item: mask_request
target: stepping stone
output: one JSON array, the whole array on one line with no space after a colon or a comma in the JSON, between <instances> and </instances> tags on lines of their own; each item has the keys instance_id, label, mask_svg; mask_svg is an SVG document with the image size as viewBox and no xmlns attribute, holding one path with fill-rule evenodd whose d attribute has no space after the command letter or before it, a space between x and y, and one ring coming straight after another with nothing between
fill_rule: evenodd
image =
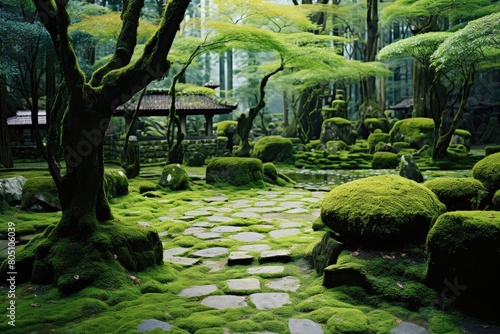
<instances>
[{"instance_id":1,"label":"stepping stone","mask_svg":"<svg viewBox=\"0 0 500 334\"><path fill-rule=\"evenodd\" d=\"M227 223L228 223L234 220L233 219L229 217L223 216L212 216L208 217L208 220L212 222Z\"/></svg>"},{"instance_id":2,"label":"stepping stone","mask_svg":"<svg viewBox=\"0 0 500 334\"><path fill-rule=\"evenodd\" d=\"M237 212L232 215L232 217L239 218L255 218L260 219L262 216L260 214L253 212L241 211L243 212Z\"/></svg>"},{"instance_id":3,"label":"stepping stone","mask_svg":"<svg viewBox=\"0 0 500 334\"><path fill-rule=\"evenodd\" d=\"M209 216L213 214L212 213L206 210L192 210L184 213L184 216L197 217Z\"/></svg>"},{"instance_id":4,"label":"stepping stone","mask_svg":"<svg viewBox=\"0 0 500 334\"><path fill-rule=\"evenodd\" d=\"M262 201L258 202L255 202L254 205L256 207L272 207L276 205L276 202L274 201Z\"/></svg>"},{"instance_id":5,"label":"stepping stone","mask_svg":"<svg viewBox=\"0 0 500 334\"><path fill-rule=\"evenodd\" d=\"M425 328L409 322L401 322L398 326L398 327L394 328L389 332L392 334L430 334L430 332L426 329Z\"/></svg>"},{"instance_id":6,"label":"stepping stone","mask_svg":"<svg viewBox=\"0 0 500 334\"><path fill-rule=\"evenodd\" d=\"M218 309L236 308L249 306L245 301L245 296L225 295L221 296L209 296L202 300L201 304L210 307Z\"/></svg>"},{"instance_id":7,"label":"stepping stone","mask_svg":"<svg viewBox=\"0 0 500 334\"><path fill-rule=\"evenodd\" d=\"M209 222L197 222L192 225L194 227L199 227L210 228L214 226L214 224Z\"/></svg>"},{"instance_id":8,"label":"stepping stone","mask_svg":"<svg viewBox=\"0 0 500 334\"><path fill-rule=\"evenodd\" d=\"M304 197L306 198L301 198L301 201L309 203L318 203L318 198L312 197ZM321 196L319 197L323 197L323 193L320 193Z\"/></svg>"},{"instance_id":9,"label":"stepping stone","mask_svg":"<svg viewBox=\"0 0 500 334\"><path fill-rule=\"evenodd\" d=\"M266 284L266 286L272 289L287 291L296 292L300 286L300 284L301 284L299 279L293 276L288 276L278 279L274 280Z\"/></svg>"},{"instance_id":10,"label":"stepping stone","mask_svg":"<svg viewBox=\"0 0 500 334\"><path fill-rule=\"evenodd\" d=\"M284 192L271 191L259 190L257 193L257 194L265 196L276 196L284 194L282 193Z\"/></svg>"},{"instance_id":11,"label":"stepping stone","mask_svg":"<svg viewBox=\"0 0 500 334\"><path fill-rule=\"evenodd\" d=\"M235 265L248 265L252 263L254 259L254 257L250 255L245 251L234 251L230 253L227 264L230 266Z\"/></svg>"},{"instance_id":12,"label":"stepping stone","mask_svg":"<svg viewBox=\"0 0 500 334\"><path fill-rule=\"evenodd\" d=\"M212 247L205 249L199 250L191 254L192 255L197 257L201 257L210 258L219 256L228 253L228 249L224 247Z\"/></svg>"},{"instance_id":13,"label":"stepping stone","mask_svg":"<svg viewBox=\"0 0 500 334\"><path fill-rule=\"evenodd\" d=\"M243 278L241 279L232 279L226 280L226 281L228 285L229 289L234 290L260 290L260 282L258 279L254 278Z\"/></svg>"},{"instance_id":14,"label":"stepping stone","mask_svg":"<svg viewBox=\"0 0 500 334\"><path fill-rule=\"evenodd\" d=\"M200 261L201 260L197 259L183 257L169 256L165 256L163 260L167 262L169 262L179 264L185 266L192 266L199 263Z\"/></svg>"},{"instance_id":15,"label":"stepping stone","mask_svg":"<svg viewBox=\"0 0 500 334\"><path fill-rule=\"evenodd\" d=\"M203 232L199 233L194 233L193 236L197 237L197 238L206 240L207 239L215 239L221 237L221 235L220 233L210 232Z\"/></svg>"},{"instance_id":16,"label":"stepping stone","mask_svg":"<svg viewBox=\"0 0 500 334\"><path fill-rule=\"evenodd\" d=\"M295 222L284 222L279 224L281 229L286 229L296 227L300 227L304 224L301 223Z\"/></svg>"},{"instance_id":17,"label":"stepping stone","mask_svg":"<svg viewBox=\"0 0 500 334\"><path fill-rule=\"evenodd\" d=\"M286 208L282 207L249 207L242 210L245 212L264 213L278 212L286 210Z\"/></svg>"},{"instance_id":18,"label":"stepping stone","mask_svg":"<svg viewBox=\"0 0 500 334\"><path fill-rule=\"evenodd\" d=\"M265 274L276 274L283 273L284 271L284 267L282 266L256 266L258 267L253 267L249 268L246 270L248 274L254 275Z\"/></svg>"},{"instance_id":19,"label":"stepping stone","mask_svg":"<svg viewBox=\"0 0 500 334\"><path fill-rule=\"evenodd\" d=\"M189 235L197 233L200 233L205 231L205 228L199 227L190 227L186 229L185 229L183 233L185 235Z\"/></svg>"},{"instance_id":20,"label":"stepping stone","mask_svg":"<svg viewBox=\"0 0 500 334\"><path fill-rule=\"evenodd\" d=\"M235 226L228 226L222 225L224 226L217 226L213 228L212 228L211 232L224 233L230 233L239 232L242 228L243 227Z\"/></svg>"},{"instance_id":21,"label":"stepping stone","mask_svg":"<svg viewBox=\"0 0 500 334\"><path fill-rule=\"evenodd\" d=\"M294 235L299 234L301 233L299 229L283 229L279 230L276 230L272 231L269 233L272 238L279 238Z\"/></svg>"},{"instance_id":22,"label":"stepping stone","mask_svg":"<svg viewBox=\"0 0 500 334\"><path fill-rule=\"evenodd\" d=\"M299 201L288 201L284 202L282 202L278 205L281 207L288 208L299 208L303 206L304 204L303 202Z\"/></svg>"},{"instance_id":23,"label":"stepping stone","mask_svg":"<svg viewBox=\"0 0 500 334\"><path fill-rule=\"evenodd\" d=\"M153 223L149 222L144 222L140 221L139 223L138 221L138 227L141 228L145 228L149 227L153 225Z\"/></svg>"},{"instance_id":24,"label":"stepping stone","mask_svg":"<svg viewBox=\"0 0 500 334\"><path fill-rule=\"evenodd\" d=\"M166 256L170 256L179 255L185 253L190 249L188 248L183 247L179 247L177 248L173 248L164 250L163 255L164 259Z\"/></svg>"},{"instance_id":25,"label":"stepping stone","mask_svg":"<svg viewBox=\"0 0 500 334\"><path fill-rule=\"evenodd\" d=\"M179 296L195 297L198 296L207 295L217 290L217 286L212 284L213 285L207 285L195 286L183 289L178 295Z\"/></svg>"},{"instance_id":26,"label":"stepping stone","mask_svg":"<svg viewBox=\"0 0 500 334\"><path fill-rule=\"evenodd\" d=\"M250 295L250 300L253 302L257 309L261 310L268 309L273 309L281 307L286 304L291 304L288 293L255 293Z\"/></svg>"},{"instance_id":27,"label":"stepping stone","mask_svg":"<svg viewBox=\"0 0 500 334\"><path fill-rule=\"evenodd\" d=\"M168 235L168 231L160 231L162 232L158 232L158 236L160 237L164 237Z\"/></svg>"},{"instance_id":28,"label":"stepping stone","mask_svg":"<svg viewBox=\"0 0 500 334\"><path fill-rule=\"evenodd\" d=\"M160 320L152 319L147 319L149 320L145 320L138 326L137 330L142 333L145 332L153 330L158 328L163 330L164 331L170 331L170 329L174 326Z\"/></svg>"},{"instance_id":29,"label":"stepping stone","mask_svg":"<svg viewBox=\"0 0 500 334\"><path fill-rule=\"evenodd\" d=\"M255 252L260 252L271 249L270 248L270 246L266 244L253 244L249 245L243 245L238 247L238 250L244 251Z\"/></svg>"},{"instance_id":30,"label":"stepping stone","mask_svg":"<svg viewBox=\"0 0 500 334\"><path fill-rule=\"evenodd\" d=\"M290 210L285 211L285 213L294 214L298 214L307 213L310 211L304 208L295 208Z\"/></svg>"},{"instance_id":31,"label":"stepping stone","mask_svg":"<svg viewBox=\"0 0 500 334\"><path fill-rule=\"evenodd\" d=\"M217 202L227 202L228 200L228 198L224 196L216 196L214 197L204 198L203 201L208 203Z\"/></svg>"},{"instance_id":32,"label":"stepping stone","mask_svg":"<svg viewBox=\"0 0 500 334\"><path fill-rule=\"evenodd\" d=\"M228 264L228 260L226 259L221 259L219 260L213 260L215 261L207 260L203 260L202 265L206 266L206 267L210 268L210 272L216 272L221 270Z\"/></svg>"},{"instance_id":33,"label":"stepping stone","mask_svg":"<svg viewBox=\"0 0 500 334\"><path fill-rule=\"evenodd\" d=\"M297 319L291 318L293 319L289 319L288 326L290 330L291 334L305 334L303 333L312 334L322 334L324 333L321 327L321 325L309 319Z\"/></svg>"},{"instance_id":34,"label":"stepping stone","mask_svg":"<svg viewBox=\"0 0 500 334\"><path fill-rule=\"evenodd\" d=\"M289 250L268 250L262 252L259 259L259 263L278 262L286 263L287 262L291 261L291 257L290 252Z\"/></svg>"},{"instance_id":35,"label":"stepping stone","mask_svg":"<svg viewBox=\"0 0 500 334\"><path fill-rule=\"evenodd\" d=\"M254 232L242 232L235 235L232 235L231 238L244 242L250 242L259 241L265 238L265 235L260 233Z\"/></svg>"}]
</instances>

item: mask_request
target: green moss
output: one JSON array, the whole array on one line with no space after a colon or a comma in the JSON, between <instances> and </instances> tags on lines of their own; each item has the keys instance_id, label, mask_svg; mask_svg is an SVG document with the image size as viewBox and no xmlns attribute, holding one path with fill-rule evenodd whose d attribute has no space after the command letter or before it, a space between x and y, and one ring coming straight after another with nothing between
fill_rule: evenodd
<instances>
[{"instance_id":1,"label":"green moss","mask_svg":"<svg viewBox=\"0 0 500 334\"><path fill-rule=\"evenodd\" d=\"M219 136L223 136L228 137L236 134L237 132L237 121L229 120L225 120L227 121L222 121L217 123L216 126L216 135Z\"/></svg>"},{"instance_id":2,"label":"green moss","mask_svg":"<svg viewBox=\"0 0 500 334\"><path fill-rule=\"evenodd\" d=\"M364 124L372 133L377 130L381 130L381 131L386 133L389 132L389 123L387 119L388 118L367 118L364 120Z\"/></svg>"},{"instance_id":3,"label":"green moss","mask_svg":"<svg viewBox=\"0 0 500 334\"><path fill-rule=\"evenodd\" d=\"M185 190L190 189L189 181L189 177L186 171L178 164L169 164L164 167L160 178L158 183L161 187L168 188L174 191Z\"/></svg>"},{"instance_id":4,"label":"green moss","mask_svg":"<svg viewBox=\"0 0 500 334\"><path fill-rule=\"evenodd\" d=\"M266 182L280 186L291 186L295 184L295 181L294 181L287 176L279 172L278 171L273 163L269 162L263 164L263 173L264 179Z\"/></svg>"},{"instance_id":5,"label":"green moss","mask_svg":"<svg viewBox=\"0 0 500 334\"><path fill-rule=\"evenodd\" d=\"M469 210L477 208L481 202L481 198L485 195L486 190L480 181L472 178L444 177L440 178L435 178L427 181L423 184L434 192L438 197L441 202L447 206L448 211L465 210Z\"/></svg>"},{"instance_id":6,"label":"green moss","mask_svg":"<svg viewBox=\"0 0 500 334\"><path fill-rule=\"evenodd\" d=\"M495 153L500 153L500 145L496 146L487 146L484 148L485 156L488 156Z\"/></svg>"},{"instance_id":7,"label":"green moss","mask_svg":"<svg viewBox=\"0 0 500 334\"><path fill-rule=\"evenodd\" d=\"M468 138L471 138L472 136L470 132L466 130L462 129L456 129L454 132L455 135Z\"/></svg>"},{"instance_id":8,"label":"green moss","mask_svg":"<svg viewBox=\"0 0 500 334\"><path fill-rule=\"evenodd\" d=\"M381 142L388 143L390 142L390 135L387 133L376 132L369 135L367 141L368 139L368 147L371 153L372 152L373 152L377 143Z\"/></svg>"},{"instance_id":9,"label":"green moss","mask_svg":"<svg viewBox=\"0 0 500 334\"><path fill-rule=\"evenodd\" d=\"M397 154L396 153L386 152L375 152L373 156L372 163L372 168L375 169L391 169L396 168L399 164L399 158Z\"/></svg>"},{"instance_id":10,"label":"green moss","mask_svg":"<svg viewBox=\"0 0 500 334\"><path fill-rule=\"evenodd\" d=\"M369 323L369 320L366 315L362 312L356 309L348 308L335 308L332 313L332 315L327 322L327 329L335 333L363 334L370 334L374 332Z\"/></svg>"},{"instance_id":11,"label":"green moss","mask_svg":"<svg viewBox=\"0 0 500 334\"><path fill-rule=\"evenodd\" d=\"M116 197L123 196L128 194L128 179L125 173L121 171L117 170L113 170L109 169L110 170L105 170L104 175L103 181L104 189L106 196L109 199Z\"/></svg>"},{"instance_id":12,"label":"green moss","mask_svg":"<svg viewBox=\"0 0 500 334\"><path fill-rule=\"evenodd\" d=\"M445 206L440 202L435 194L424 186L400 176L392 175L381 175L360 179L343 184L334 188L325 196L321 206L321 220L330 228L341 235L346 242L358 244L368 244L374 247L389 247L410 242L423 242L432 224L439 215L445 211Z\"/></svg>"},{"instance_id":13,"label":"green moss","mask_svg":"<svg viewBox=\"0 0 500 334\"><path fill-rule=\"evenodd\" d=\"M156 188L156 184L150 181L143 181L138 185L139 189L139 193L143 194L143 193L151 191L154 191Z\"/></svg>"},{"instance_id":14,"label":"green moss","mask_svg":"<svg viewBox=\"0 0 500 334\"><path fill-rule=\"evenodd\" d=\"M481 182L489 192L493 193L498 190L500 190L500 153L495 153L485 157L475 164L472 169L472 173L473 177Z\"/></svg>"},{"instance_id":15,"label":"green moss","mask_svg":"<svg viewBox=\"0 0 500 334\"><path fill-rule=\"evenodd\" d=\"M206 171L206 183L218 186L228 185L252 187L263 187L265 186L263 178L263 165L260 159L253 158L222 157L220 158L214 158L208 165Z\"/></svg>"},{"instance_id":16,"label":"green moss","mask_svg":"<svg viewBox=\"0 0 500 334\"><path fill-rule=\"evenodd\" d=\"M411 118L400 120L396 122L390 132L391 142L397 142L399 141L408 142L412 148L420 149L423 145L427 144L432 145L432 135L434 128L434 122L432 118L428 118L414 117L416 118Z\"/></svg>"},{"instance_id":17,"label":"green moss","mask_svg":"<svg viewBox=\"0 0 500 334\"><path fill-rule=\"evenodd\" d=\"M38 203L38 197L44 198L50 202L53 208L51 211L55 210L55 208L60 206L59 202L57 189L52 177L36 177L28 179L24 184L22 190L21 209L25 210L29 210L32 206Z\"/></svg>"},{"instance_id":18,"label":"green moss","mask_svg":"<svg viewBox=\"0 0 500 334\"><path fill-rule=\"evenodd\" d=\"M338 126L350 126L352 125L351 121L345 118L339 117L334 117L324 120L323 125L323 127L325 123L333 123Z\"/></svg>"},{"instance_id":19,"label":"green moss","mask_svg":"<svg viewBox=\"0 0 500 334\"><path fill-rule=\"evenodd\" d=\"M264 136L257 141L253 147L252 153L252 157L260 159L263 163L270 162L279 162L289 164L294 164L294 149L293 144L290 139L279 136Z\"/></svg>"}]
</instances>

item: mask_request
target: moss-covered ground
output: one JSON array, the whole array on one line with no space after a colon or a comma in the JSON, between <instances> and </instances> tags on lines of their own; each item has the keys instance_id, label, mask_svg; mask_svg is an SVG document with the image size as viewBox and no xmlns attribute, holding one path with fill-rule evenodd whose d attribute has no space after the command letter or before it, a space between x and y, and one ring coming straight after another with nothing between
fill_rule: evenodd
<instances>
[{"instance_id":1,"label":"moss-covered ground","mask_svg":"<svg viewBox=\"0 0 500 334\"><path fill-rule=\"evenodd\" d=\"M342 251L338 263L362 265L372 285L370 291L354 286L327 288L322 285L322 279L310 265L308 257L313 247L326 233L311 226L319 215L319 206L323 193L303 189L268 185L264 188L218 188L206 184L203 179L204 168L186 168L192 178L191 190L177 192L157 189L140 194L139 188L147 181L156 183L161 173L162 166L142 168L140 177L129 180L129 195L111 199L111 207L117 222L140 229L155 229L160 235L164 250L177 249L179 257L198 258L199 263L188 266L165 261L163 265L141 272L114 272L105 284L87 287L76 294L64 297L50 285L16 284L15 327L8 324L9 307L8 286L0 287L0 333L52 333L77 334L138 333L138 326L146 319L158 319L174 326L168 333L254 333L259 332L290 333L288 323L290 319L309 319L319 324L325 333L388 333L402 321L412 322L427 328L432 333L463 333L461 325L464 315L440 299L438 292L426 287L423 282L426 268L424 250L420 248L399 252ZM60 213L35 213L13 208L0 216L0 234L5 236L8 222L15 223L17 237L23 239L20 244L59 220ZM229 253L257 243L271 250L290 249L291 261L259 264L259 252L249 252L255 257L251 264L227 265ZM184 288L214 284L217 289L208 294L212 296L229 295L245 296L246 307L218 309L201 304L206 295L187 297L178 295ZM286 292L291 302L275 309L258 309L248 295L257 292ZM231 290L226 280L255 277L260 283L260 290ZM275 289L271 283L283 277L294 277L301 283L296 291ZM272 274L254 274L247 272L252 266L284 266L283 272ZM1 178L17 175L28 177L47 175L45 170L12 170L1 174ZM211 258L199 258L193 253L211 247L227 248L227 253ZM251 232L262 239L250 243L234 237L243 232ZM228 226L232 226L233 232L217 232ZM276 236L277 231L285 231L286 236ZM165 333L160 328L147 333Z\"/></svg>"}]
</instances>

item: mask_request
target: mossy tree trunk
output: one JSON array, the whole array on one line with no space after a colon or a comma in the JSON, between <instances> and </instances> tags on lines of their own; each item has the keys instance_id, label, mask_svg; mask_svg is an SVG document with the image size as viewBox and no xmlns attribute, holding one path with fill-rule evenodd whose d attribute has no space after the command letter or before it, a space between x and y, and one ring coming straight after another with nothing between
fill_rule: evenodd
<instances>
[{"instance_id":1,"label":"mossy tree trunk","mask_svg":"<svg viewBox=\"0 0 500 334\"><path fill-rule=\"evenodd\" d=\"M55 228L45 236L50 242L41 242L35 253L32 275L39 281L45 281L41 276L49 277L62 290L69 291L67 286L73 284L66 279L59 279L70 274L60 270L54 260L65 248L59 246L69 239L80 244L84 250L93 239L97 245L104 242L94 240L104 224L113 218L111 211L104 192L103 181L104 177L103 146L104 136L114 111L152 81L161 77L166 73L169 67L167 56L189 2L181 0L171 0L167 2L161 21L155 34L146 44L143 55L134 63L130 63L136 42L140 13L144 4L143 0L124 0L122 14L123 25L117 43L115 52L109 62L95 72L89 81L80 68L68 34L69 17L66 8L66 2L45 0L37 1L33 0L41 20L51 37L63 74L63 81L50 111L49 138L47 145L47 152L50 172L57 186L62 212L62 218ZM87 261L85 265L88 269L85 284L90 284L99 277L101 262L113 261L113 252L108 250L94 261ZM65 174L60 168L55 157L60 143L63 147L66 166ZM75 262L89 260L84 253L81 260L77 257L71 260ZM83 287L80 282L75 289Z\"/></svg>"},{"instance_id":2,"label":"mossy tree trunk","mask_svg":"<svg viewBox=\"0 0 500 334\"><path fill-rule=\"evenodd\" d=\"M260 83L259 90L259 100L257 104L249 109L248 116L244 114L241 115L238 120L237 131L240 138L240 142L234 153L235 156L240 157L250 157L251 146L249 140L250 134L253 124L254 120L259 113L265 106L265 88L268 82L271 77L284 69L284 64L282 59L280 66L274 71L269 73L263 77Z\"/></svg>"},{"instance_id":3,"label":"mossy tree trunk","mask_svg":"<svg viewBox=\"0 0 500 334\"><path fill-rule=\"evenodd\" d=\"M7 123L7 114L8 110L7 105L7 95L8 95L5 77L0 76L0 133L0 164L6 167L13 167L13 158L10 146L10 140L8 132Z\"/></svg>"}]
</instances>

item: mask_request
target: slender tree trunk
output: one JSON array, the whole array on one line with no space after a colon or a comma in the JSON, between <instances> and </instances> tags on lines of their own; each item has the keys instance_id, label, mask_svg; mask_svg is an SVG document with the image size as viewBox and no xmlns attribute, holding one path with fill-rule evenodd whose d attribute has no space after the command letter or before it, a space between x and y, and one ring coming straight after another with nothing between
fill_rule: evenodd
<instances>
[{"instance_id":1,"label":"slender tree trunk","mask_svg":"<svg viewBox=\"0 0 500 334\"><path fill-rule=\"evenodd\" d=\"M367 28L367 37L364 55L364 61L369 62L374 61L377 53L378 35L378 0L367 0L367 14L366 18ZM375 101L376 97L376 80L374 75L363 80L362 86L363 88L363 103L367 103L370 101Z\"/></svg>"},{"instance_id":2,"label":"slender tree trunk","mask_svg":"<svg viewBox=\"0 0 500 334\"><path fill-rule=\"evenodd\" d=\"M8 114L7 101L8 95L6 83L4 77L0 76L0 164L6 167L13 167L13 158L11 149L10 145L10 141L7 124L7 112Z\"/></svg>"}]
</instances>

